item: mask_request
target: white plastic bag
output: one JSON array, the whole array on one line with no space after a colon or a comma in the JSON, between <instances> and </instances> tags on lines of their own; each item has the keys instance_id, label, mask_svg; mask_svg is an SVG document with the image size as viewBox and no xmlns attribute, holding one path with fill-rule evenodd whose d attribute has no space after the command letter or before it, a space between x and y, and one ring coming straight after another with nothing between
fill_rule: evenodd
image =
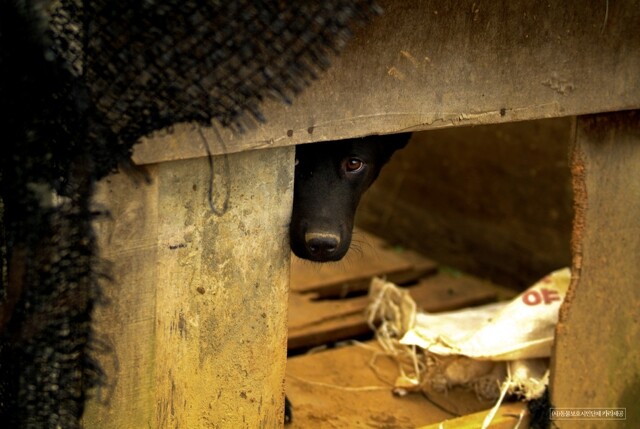
<instances>
[{"instance_id":1,"label":"white plastic bag","mask_svg":"<svg viewBox=\"0 0 640 429\"><path fill-rule=\"evenodd\" d=\"M412 374L403 373L398 379L397 386L407 390L428 387L443 391L454 386L471 387L481 396L487 399L498 399L507 394L516 394L527 400L535 399L541 396L548 382L548 363L560 306L563 300L570 282L570 270L566 268L549 274L511 301L437 314L416 311L416 306L407 291L379 279L373 279L370 292L373 301L369 309L369 320L381 319L382 323L377 329L377 336L383 347L393 355L402 356L405 364L409 355L418 348L422 349L420 356L414 352L407 367L412 370Z\"/></svg>"},{"instance_id":2,"label":"white plastic bag","mask_svg":"<svg viewBox=\"0 0 640 429\"><path fill-rule=\"evenodd\" d=\"M443 356L460 355L483 360L508 360L549 357L554 337L555 326L558 319L558 311L566 293L570 280L570 270L567 268L551 273L511 301L470 308L452 312L434 314L418 313L413 326L405 334L401 340L401 344L416 345L429 352Z\"/></svg>"}]
</instances>

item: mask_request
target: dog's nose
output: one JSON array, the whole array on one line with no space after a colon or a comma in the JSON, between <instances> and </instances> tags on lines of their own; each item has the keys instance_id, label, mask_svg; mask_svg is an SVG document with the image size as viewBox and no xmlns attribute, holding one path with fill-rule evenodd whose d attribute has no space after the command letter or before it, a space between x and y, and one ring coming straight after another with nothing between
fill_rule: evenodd
<instances>
[{"instance_id":1,"label":"dog's nose","mask_svg":"<svg viewBox=\"0 0 640 429\"><path fill-rule=\"evenodd\" d=\"M305 241L307 248L312 255L317 258L330 257L337 249L340 244L340 238L338 235L329 233L305 233Z\"/></svg>"}]
</instances>

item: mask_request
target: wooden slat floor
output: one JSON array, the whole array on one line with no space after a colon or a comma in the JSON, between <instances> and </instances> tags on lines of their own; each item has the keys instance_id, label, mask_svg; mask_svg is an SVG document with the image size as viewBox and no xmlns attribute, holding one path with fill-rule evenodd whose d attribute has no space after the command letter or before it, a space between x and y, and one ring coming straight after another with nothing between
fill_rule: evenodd
<instances>
[{"instance_id":1,"label":"wooden slat floor","mask_svg":"<svg viewBox=\"0 0 640 429\"><path fill-rule=\"evenodd\" d=\"M458 417L471 425L484 414L472 414L490 408L493 404L480 401L475 394L455 389L445 395L432 393L427 397L421 394L410 394L401 398L392 395L390 383L397 375L397 366L387 357L376 359L374 370L370 364L378 344L366 338L374 336L365 319L365 310L370 301L366 294L372 276L382 276L407 288L419 307L430 312L446 311L513 297L514 292L463 274L439 268L437 263L417 253L388 246L383 240L362 231L357 231L358 250L350 253L344 261L331 264L313 264L293 257L291 271L291 286L289 304L289 348L291 356L288 361L286 391L293 405L294 420L290 428L412 428L434 424ZM518 415L523 408L521 404L506 404L492 428L509 427L513 415ZM364 338L365 342L346 345L340 343L353 338ZM308 349L313 353L299 353ZM443 427L457 427L446 423Z\"/></svg>"},{"instance_id":2,"label":"wooden slat floor","mask_svg":"<svg viewBox=\"0 0 640 429\"><path fill-rule=\"evenodd\" d=\"M326 428L354 428L405 429L436 425L434 429L443 421L443 428L480 428L485 415L494 403L479 400L474 393L455 388L444 394L429 393L429 398L416 392L402 397L393 396L389 383L397 376L397 366L387 357L375 359L376 371L372 369L372 358L377 344L369 342L362 345L352 345L306 355L297 356L289 359L288 364L285 390L293 406L293 420L287 429ZM527 407L522 403L503 404L490 428L514 428L518 420L518 415ZM518 428L523 429L528 427L525 419Z\"/></svg>"}]
</instances>

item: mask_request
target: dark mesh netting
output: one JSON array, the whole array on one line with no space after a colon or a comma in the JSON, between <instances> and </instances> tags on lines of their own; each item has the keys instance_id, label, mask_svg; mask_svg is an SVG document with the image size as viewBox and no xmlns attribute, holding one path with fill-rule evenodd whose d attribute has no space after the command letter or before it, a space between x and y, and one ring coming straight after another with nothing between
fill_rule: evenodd
<instances>
[{"instance_id":1,"label":"dark mesh netting","mask_svg":"<svg viewBox=\"0 0 640 429\"><path fill-rule=\"evenodd\" d=\"M288 102L328 65L330 55L340 50L355 26L380 11L372 0L294 2L226 1L30 0L0 0L0 98L2 132L0 190L2 284L0 288L0 426L10 428L78 428L86 396L109 375L102 373L97 358L105 349L91 329L91 309L100 302L100 286L108 287L108 271L97 254L91 221L101 213L91 211L94 183L120 166L130 164L131 147L143 136L176 123L189 121L209 126L213 120L240 132L254 121L265 121L258 107L266 96Z\"/></svg>"}]
</instances>

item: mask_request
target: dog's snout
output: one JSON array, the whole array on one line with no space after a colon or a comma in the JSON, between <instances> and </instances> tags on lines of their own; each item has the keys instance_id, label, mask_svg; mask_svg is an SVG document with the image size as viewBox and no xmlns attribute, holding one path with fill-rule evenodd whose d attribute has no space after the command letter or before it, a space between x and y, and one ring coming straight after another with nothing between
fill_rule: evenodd
<instances>
[{"instance_id":1,"label":"dog's snout","mask_svg":"<svg viewBox=\"0 0 640 429\"><path fill-rule=\"evenodd\" d=\"M305 233L305 243L308 250L315 258L329 257L335 253L339 246L341 241L339 235L328 233L318 233L312 232L310 233Z\"/></svg>"}]
</instances>

